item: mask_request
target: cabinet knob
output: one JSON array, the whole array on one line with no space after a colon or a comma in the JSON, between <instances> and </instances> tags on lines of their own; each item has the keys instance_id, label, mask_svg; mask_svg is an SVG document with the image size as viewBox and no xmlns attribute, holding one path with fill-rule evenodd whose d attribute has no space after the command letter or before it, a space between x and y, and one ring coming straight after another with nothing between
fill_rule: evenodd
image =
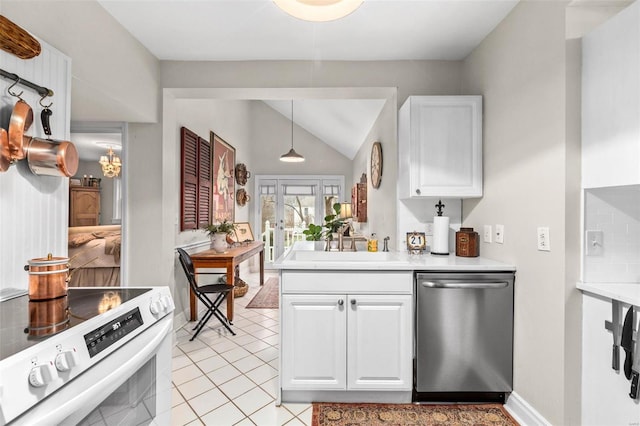
<instances>
[{"instance_id":1,"label":"cabinet knob","mask_svg":"<svg viewBox=\"0 0 640 426\"><path fill-rule=\"evenodd\" d=\"M356 303L356 299L351 299L351 305L354 305L355 307Z\"/></svg>"},{"instance_id":2,"label":"cabinet knob","mask_svg":"<svg viewBox=\"0 0 640 426\"><path fill-rule=\"evenodd\" d=\"M339 299L338 301L338 305L341 306L344 304L344 300L343 299Z\"/></svg>"},{"instance_id":3,"label":"cabinet knob","mask_svg":"<svg viewBox=\"0 0 640 426\"><path fill-rule=\"evenodd\" d=\"M421 194L421 190L420 189L416 189L416 191L415 191L417 195L420 195Z\"/></svg>"}]
</instances>

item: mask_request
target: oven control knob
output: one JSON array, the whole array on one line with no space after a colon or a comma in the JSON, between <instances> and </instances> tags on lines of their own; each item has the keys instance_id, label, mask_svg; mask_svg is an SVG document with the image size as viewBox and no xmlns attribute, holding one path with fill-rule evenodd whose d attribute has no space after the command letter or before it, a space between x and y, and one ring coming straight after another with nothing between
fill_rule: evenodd
<instances>
[{"instance_id":1,"label":"oven control knob","mask_svg":"<svg viewBox=\"0 0 640 426\"><path fill-rule=\"evenodd\" d=\"M161 302L163 306L165 311L171 311L176 308L175 307L175 306L171 297L169 296L164 296L161 298Z\"/></svg>"},{"instance_id":2,"label":"oven control knob","mask_svg":"<svg viewBox=\"0 0 640 426\"><path fill-rule=\"evenodd\" d=\"M46 385L55 379L56 373L52 363L45 364L37 365L32 368L29 374L29 383L34 387L41 387Z\"/></svg>"},{"instance_id":3,"label":"oven control knob","mask_svg":"<svg viewBox=\"0 0 640 426\"><path fill-rule=\"evenodd\" d=\"M69 371L72 368L77 365L78 358L75 350L68 350L60 353L56 356L55 361L55 366L58 371L63 372Z\"/></svg>"},{"instance_id":4,"label":"oven control knob","mask_svg":"<svg viewBox=\"0 0 640 426\"><path fill-rule=\"evenodd\" d=\"M165 309L160 301L152 301L150 305L150 311L153 315L157 315Z\"/></svg>"}]
</instances>

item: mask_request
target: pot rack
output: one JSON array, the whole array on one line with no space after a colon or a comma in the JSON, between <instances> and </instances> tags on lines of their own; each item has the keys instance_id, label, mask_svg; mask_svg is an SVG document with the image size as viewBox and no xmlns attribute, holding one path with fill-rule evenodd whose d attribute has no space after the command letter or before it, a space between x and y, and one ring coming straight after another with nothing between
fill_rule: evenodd
<instances>
[{"instance_id":1,"label":"pot rack","mask_svg":"<svg viewBox=\"0 0 640 426\"><path fill-rule=\"evenodd\" d=\"M16 74L8 72L0 68L0 76L11 80L15 83L29 88L35 91L44 98L53 96L54 94L53 90L36 84L28 80L22 78Z\"/></svg>"}]
</instances>

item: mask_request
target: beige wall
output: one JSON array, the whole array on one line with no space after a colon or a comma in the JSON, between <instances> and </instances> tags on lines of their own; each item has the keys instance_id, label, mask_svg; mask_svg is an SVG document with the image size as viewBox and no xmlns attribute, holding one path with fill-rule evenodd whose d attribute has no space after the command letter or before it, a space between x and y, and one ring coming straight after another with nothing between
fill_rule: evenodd
<instances>
[{"instance_id":1,"label":"beige wall","mask_svg":"<svg viewBox=\"0 0 640 426\"><path fill-rule=\"evenodd\" d=\"M71 116L73 121L100 121L155 122L159 121L159 61L95 1L53 0L2 0L0 13L72 58L72 95ZM55 114L55 96L53 108Z\"/></svg>"},{"instance_id":2,"label":"beige wall","mask_svg":"<svg viewBox=\"0 0 640 426\"><path fill-rule=\"evenodd\" d=\"M575 100L567 98L568 71L565 36L565 2L542 2L526 1L520 3L464 62L464 90L484 94L484 198L477 200L464 200L463 205L463 225L481 228L486 224L503 224L505 228L504 244L482 244L481 251L485 256L517 265L515 300L514 367L514 390L552 424L578 424L580 385L575 369L579 362L579 345L580 323L576 322L575 285L576 251L580 244L572 220L579 219L579 206L575 195L579 190L579 158L575 153L575 116L566 107L576 108ZM550 230L551 252L537 251L536 228L540 226L548 226Z\"/></svg>"}]
</instances>

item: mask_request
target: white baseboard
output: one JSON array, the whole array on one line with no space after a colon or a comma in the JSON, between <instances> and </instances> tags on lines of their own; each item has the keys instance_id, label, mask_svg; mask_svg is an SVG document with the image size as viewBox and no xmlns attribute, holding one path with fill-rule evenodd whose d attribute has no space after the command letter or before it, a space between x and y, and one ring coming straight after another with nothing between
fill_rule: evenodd
<instances>
[{"instance_id":1,"label":"white baseboard","mask_svg":"<svg viewBox=\"0 0 640 426\"><path fill-rule=\"evenodd\" d=\"M181 328L188 322L186 318L185 312L181 312L174 315L173 330L175 332L176 332Z\"/></svg>"},{"instance_id":2,"label":"white baseboard","mask_svg":"<svg viewBox=\"0 0 640 426\"><path fill-rule=\"evenodd\" d=\"M518 423L523 426L551 426L551 423L549 422L537 411L518 394L516 392L512 392L509 397L505 405L505 407Z\"/></svg>"}]
</instances>

